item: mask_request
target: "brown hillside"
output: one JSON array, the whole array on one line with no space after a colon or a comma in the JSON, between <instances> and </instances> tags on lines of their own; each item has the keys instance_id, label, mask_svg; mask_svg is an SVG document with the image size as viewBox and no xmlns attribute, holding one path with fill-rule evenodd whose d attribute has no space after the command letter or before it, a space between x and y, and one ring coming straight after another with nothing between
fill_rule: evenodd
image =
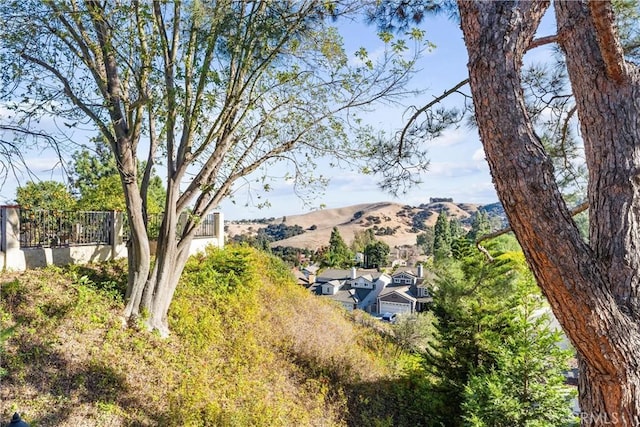
<instances>
[{"instance_id":1,"label":"brown hillside","mask_svg":"<svg viewBox=\"0 0 640 427\"><path fill-rule=\"evenodd\" d=\"M430 203L415 207L389 202L378 202L369 204L360 204L341 208L320 210L304 214L276 218L270 223L277 224L283 221L289 226L298 225L306 230L305 233L272 243L272 246L289 246L310 249L314 250L327 245L333 227L338 227L339 232L347 244L351 242L356 231L363 231L369 228L376 230L389 228L395 230L394 235L377 235L379 239L387 243L390 247L409 246L415 245L418 232L413 227L413 218L417 215L424 217L424 224L428 226L434 226L440 212L445 211L450 218L456 218L463 221L469 218L481 206L476 204L444 202ZM229 223L227 229L229 237L245 233L255 233L258 229L263 228L267 224L253 223Z\"/></svg>"}]
</instances>

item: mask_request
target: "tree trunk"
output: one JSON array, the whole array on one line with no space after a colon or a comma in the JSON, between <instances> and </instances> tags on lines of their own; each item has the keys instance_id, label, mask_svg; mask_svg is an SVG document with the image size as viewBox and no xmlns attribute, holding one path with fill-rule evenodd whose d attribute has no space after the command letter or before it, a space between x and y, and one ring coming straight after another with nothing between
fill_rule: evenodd
<instances>
[{"instance_id":1,"label":"tree trunk","mask_svg":"<svg viewBox=\"0 0 640 427\"><path fill-rule=\"evenodd\" d=\"M551 161L534 130L526 109L521 82L522 60L549 2L460 2L461 24L469 55L470 83L480 135L497 191L513 230L537 279L555 314L577 351L580 362L580 402L583 426L610 425L632 426L640 424L640 336L637 298L640 255L634 237L638 236L638 197L640 158L636 142L640 136L637 83L628 76L623 84L608 73L598 43L597 31L585 5L579 2L556 2L560 42L567 55L567 63L577 104L589 169L590 243L583 241L557 186Z\"/></svg>"},{"instance_id":2,"label":"tree trunk","mask_svg":"<svg viewBox=\"0 0 640 427\"><path fill-rule=\"evenodd\" d=\"M189 255L189 248L192 240L192 236L184 236L179 240L177 230L180 213L176 211L176 186L168 185L167 198L165 204L165 212L158 236L158 243L154 267L146 282L140 303L143 308L150 313L146 323L150 329L158 331L161 336L168 336L169 328L167 315L170 303Z\"/></svg>"},{"instance_id":3,"label":"tree trunk","mask_svg":"<svg viewBox=\"0 0 640 427\"><path fill-rule=\"evenodd\" d=\"M128 253L128 284L126 296L127 302L124 315L127 320L135 320L140 314L140 302L149 276L151 256L148 236L143 213L142 201L135 180L131 183L124 184L130 232L130 239L127 245Z\"/></svg>"}]
</instances>

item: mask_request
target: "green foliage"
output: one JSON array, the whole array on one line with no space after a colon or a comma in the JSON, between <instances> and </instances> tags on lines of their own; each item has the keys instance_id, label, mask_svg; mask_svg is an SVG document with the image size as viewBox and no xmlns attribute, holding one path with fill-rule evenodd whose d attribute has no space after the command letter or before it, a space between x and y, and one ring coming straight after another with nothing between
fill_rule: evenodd
<instances>
[{"instance_id":1,"label":"green foliage","mask_svg":"<svg viewBox=\"0 0 640 427\"><path fill-rule=\"evenodd\" d=\"M548 329L547 320L543 317L532 319L532 314L543 306L542 299L526 266L522 252L499 252L495 242L487 245L494 258L491 262L467 242L467 250L462 244L463 240L459 240L455 257L442 260L437 264L439 278L434 294L434 314L437 320L435 338L425 355L425 368L434 379L432 392L436 412L445 425L463 425L466 421L470 425L557 425L549 420L570 420L569 391L563 384L562 372L566 367L570 352L558 349L559 334ZM538 412L538 404L545 409Z\"/></svg>"},{"instance_id":2,"label":"green foliage","mask_svg":"<svg viewBox=\"0 0 640 427\"><path fill-rule=\"evenodd\" d=\"M86 186L82 192L81 197L78 202L78 208L82 210L93 211L91 210L102 211L118 211L122 212L126 211L126 206L121 182L119 176L116 174L102 177L97 180L92 187Z\"/></svg>"},{"instance_id":3,"label":"green foliage","mask_svg":"<svg viewBox=\"0 0 640 427\"><path fill-rule=\"evenodd\" d=\"M425 255L432 255L434 246L434 229L431 227L426 227L424 232L420 233L416 236L416 244L421 248Z\"/></svg>"},{"instance_id":4,"label":"green foliage","mask_svg":"<svg viewBox=\"0 0 640 427\"><path fill-rule=\"evenodd\" d=\"M471 241L475 241L482 236L487 234L491 232L491 226L488 213L484 210L479 210L473 217L472 221L471 228L466 237Z\"/></svg>"},{"instance_id":5,"label":"green foliage","mask_svg":"<svg viewBox=\"0 0 640 427\"><path fill-rule=\"evenodd\" d=\"M4 279L0 291L0 330L14 330L6 339L0 367L4 370L2 419L10 419L10 407L19 407L26 420L46 420L53 425L254 425L258 426L367 425L415 426L428 417L427 379L419 374L419 365L370 326L352 321L365 313L349 315L342 309L316 298L296 285L287 266L281 260L247 247L230 246L224 250L211 249L190 259L170 312L171 336L164 340L135 324L122 328L122 288L127 276L123 262L32 271ZM25 396L23 389L38 390Z\"/></svg>"},{"instance_id":6,"label":"green foliage","mask_svg":"<svg viewBox=\"0 0 640 427\"><path fill-rule=\"evenodd\" d=\"M365 247L370 244L375 242L378 239L376 239L374 230L371 228L362 231L358 230L354 232L354 236L350 248L355 253L360 252L364 252ZM354 219L356 216L356 214L363 212L361 211L354 213Z\"/></svg>"},{"instance_id":7,"label":"green foliage","mask_svg":"<svg viewBox=\"0 0 640 427\"><path fill-rule=\"evenodd\" d=\"M72 154L73 161L71 165L71 184L79 193L78 208L83 210L116 211L124 212L126 208L123 189L114 158L106 143L101 140L94 140L95 148L92 152L85 148ZM157 214L163 212L166 195L161 179L154 175L149 182L147 201L147 210L149 214ZM138 177L142 177L146 162L140 162L138 169Z\"/></svg>"},{"instance_id":8,"label":"green foliage","mask_svg":"<svg viewBox=\"0 0 640 427\"><path fill-rule=\"evenodd\" d=\"M94 149L91 151L86 148L77 151L72 154L72 161L70 167L71 186L77 190L79 196L83 198L88 192L95 191L101 180L108 177L117 176L118 173L114 156L109 149L108 144L99 137L92 140Z\"/></svg>"},{"instance_id":9,"label":"green foliage","mask_svg":"<svg viewBox=\"0 0 640 427\"><path fill-rule=\"evenodd\" d=\"M402 350L413 353L424 353L430 342L433 342L435 331L434 323L435 319L432 312L424 312L422 313L415 313L408 315L403 315L399 317L396 323L392 325L394 341Z\"/></svg>"},{"instance_id":10,"label":"green foliage","mask_svg":"<svg viewBox=\"0 0 640 427\"><path fill-rule=\"evenodd\" d=\"M436 260L440 260L451 255L451 244L453 239L448 218L445 212L441 211L438 217L434 229L434 235L433 252Z\"/></svg>"},{"instance_id":11,"label":"green foliage","mask_svg":"<svg viewBox=\"0 0 640 427\"><path fill-rule=\"evenodd\" d=\"M376 241L367 245L364 250L365 268L375 268L379 269L388 265L389 264L388 260L390 252L390 246L384 242L380 241Z\"/></svg>"},{"instance_id":12,"label":"green foliage","mask_svg":"<svg viewBox=\"0 0 640 427\"><path fill-rule=\"evenodd\" d=\"M624 51L627 58L637 64L640 60L640 29L637 23L640 16L640 6L635 0L613 0L612 2L616 15L617 30L622 42Z\"/></svg>"},{"instance_id":13,"label":"green foliage","mask_svg":"<svg viewBox=\"0 0 640 427\"><path fill-rule=\"evenodd\" d=\"M310 260L314 254L314 252L308 249L299 248L286 246L287 247L280 246L276 246L271 249L271 253L272 253L285 262L289 265L294 266L299 266L302 259Z\"/></svg>"},{"instance_id":14,"label":"green foliage","mask_svg":"<svg viewBox=\"0 0 640 427\"><path fill-rule=\"evenodd\" d=\"M64 184L56 181L42 181L38 182L30 181L23 186L18 187L16 191L16 203L25 209L40 210L46 210L69 211L74 210L75 204L76 203Z\"/></svg>"},{"instance_id":15,"label":"green foliage","mask_svg":"<svg viewBox=\"0 0 640 427\"><path fill-rule=\"evenodd\" d=\"M524 294L519 299L518 309L514 311L507 333L494 338L495 365L490 369L481 369L471 374L464 392L463 417L468 425L473 426L509 427L514 426L530 427L537 426L547 426L551 427L568 425L575 421L568 403L571 398L576 397L574 392L565 385L563 371L568 365L568 360L574 353L570 350L562 350L558 344L561 339L560 332L549 330L549 315L538 312L543 306L540 295Z\"/></svg>"},{"instance_id":16,"label":"green foliage","mask_svg":"<svg viewBox=\"0 0 640 427\"><path fill-rule=\"evenodd\" d=\"M279 224L270 224L265 228L259 230L259 233L263 233L269 237L272 241L276 241L281 240L301 234L302 234L306 231L302 227L298 225L288 226L283 222Z\"/></svg>"},{"instance_id":17,"label":"green foliage","mask_svg":"<svg viewBox=\"0 0 640 427\"><path fill-rule=\"evenodd\" d=\"M337 227L334 227L329 240L329 246L322 259L321 264L323 267L344 268L353 266L354 260L354 254L348 247L341 236Z\"/></svg>"}]
</instances>

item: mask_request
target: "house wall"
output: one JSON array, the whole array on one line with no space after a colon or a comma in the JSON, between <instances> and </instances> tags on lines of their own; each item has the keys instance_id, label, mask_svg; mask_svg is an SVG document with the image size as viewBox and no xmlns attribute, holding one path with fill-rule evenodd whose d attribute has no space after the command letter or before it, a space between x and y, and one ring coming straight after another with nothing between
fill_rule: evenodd
<instances>
[{"instance_id":1,"label":"house wall","mask_svg":"<svg viewBox=\"0 0 640 427\"><path fill-rule=\"evenodd\" d=\"M390 283L391 279L382 275L376 282L371 292L358 304L358 308L368 312L376 312L381 313L381 310L379 310L377 302L378 297L384 288Z\"/></svg>"},{"instance_id":2,"label":"house wall","mask_svg":"<svg viewBox=\"0 0 640 427\"><path fill-rule=\"evenodd\" d=\"M115 236L109 245L89 245L46 248L20 248L20 239L19 206L2 206L0 210L0 265L6 270L22 271L27 269L44 267L50 265L82 264L120 258L127 257L127 248L123 238L122 219L122 213L114 213L115 217L113 223L111 236ZM205 246L212 245L219 248L224 248L224 240L223 217L222 213L213 213L219 218L216 218L216 236L204 238L194 238L191 244L189 253L194 254L204 250ZM151 246L155 248L154 241Z\"/></svg>"}]
</instances>

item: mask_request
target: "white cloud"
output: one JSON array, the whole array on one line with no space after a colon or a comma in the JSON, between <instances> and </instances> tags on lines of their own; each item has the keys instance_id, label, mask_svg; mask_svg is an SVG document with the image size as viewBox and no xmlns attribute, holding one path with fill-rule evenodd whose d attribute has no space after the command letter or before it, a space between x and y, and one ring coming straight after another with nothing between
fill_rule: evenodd
<instances>
[{"instance_id":1,"label":"white cloud","mask_svg":"<svg viewBox=\"0 0 640 427\"><path fill-rule=\"evenodd\" d=\"M486 156L483 148L479 148L473 153L472 158L473 161L486 164Z\"/></svg>"}]
</instances>

